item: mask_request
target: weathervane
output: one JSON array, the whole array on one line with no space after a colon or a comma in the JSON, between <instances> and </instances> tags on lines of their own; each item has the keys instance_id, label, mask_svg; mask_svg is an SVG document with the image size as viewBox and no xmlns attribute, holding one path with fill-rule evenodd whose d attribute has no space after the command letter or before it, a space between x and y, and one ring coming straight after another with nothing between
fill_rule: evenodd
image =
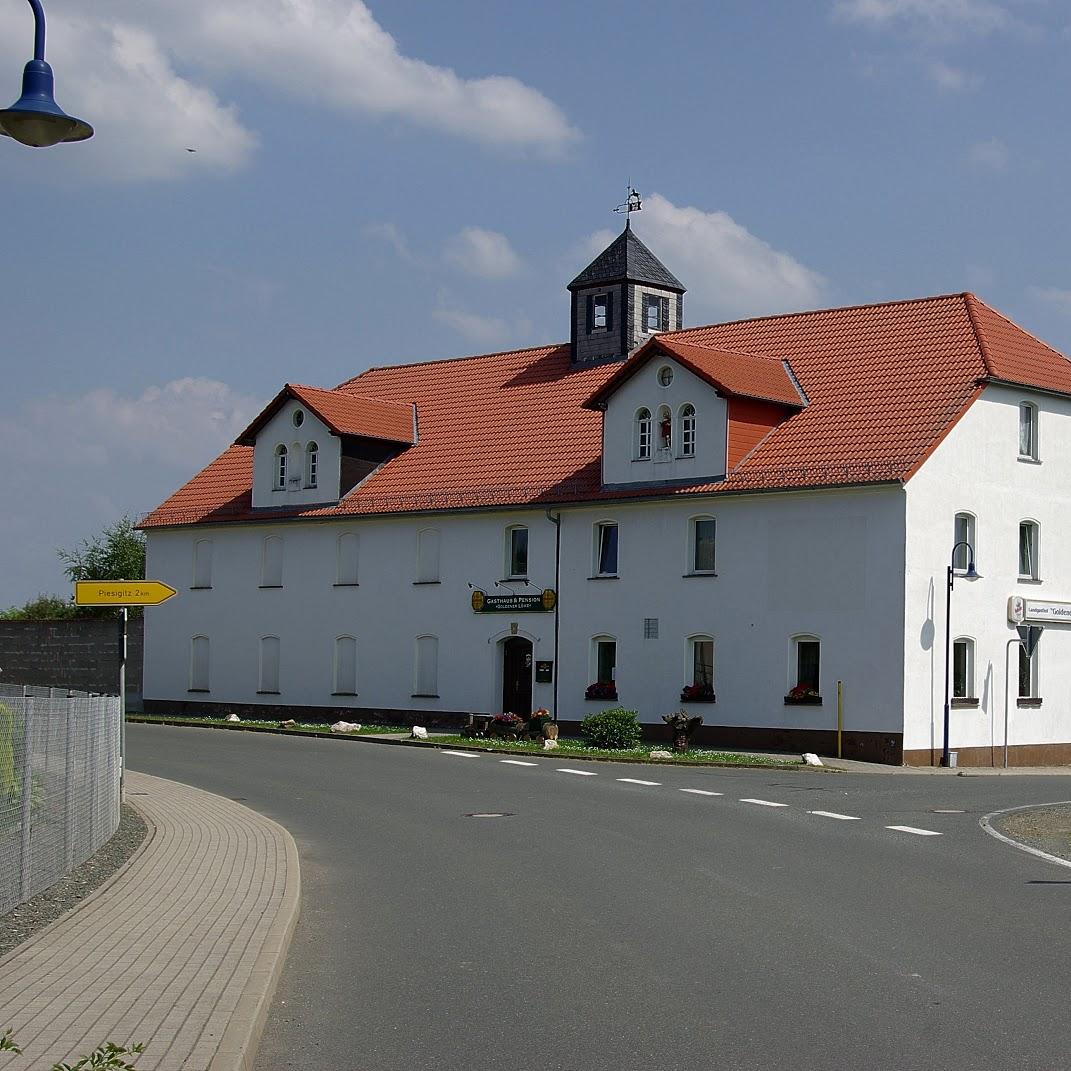
<instances>
[{"instance_id":1,"label":"weathervane","mask_svg":"<svg viewBox=\"0 0 1071 1071\"><path fill-rule=\"evenodd\" d=\"M629 227L629 218L632 212L639 212L642 208L642 203L638 192L629 183L627 187L628 194L626 202L620 204L612 210L616 213L624 212L626 215L626 227Z\"/></svg>"}]
</instances>

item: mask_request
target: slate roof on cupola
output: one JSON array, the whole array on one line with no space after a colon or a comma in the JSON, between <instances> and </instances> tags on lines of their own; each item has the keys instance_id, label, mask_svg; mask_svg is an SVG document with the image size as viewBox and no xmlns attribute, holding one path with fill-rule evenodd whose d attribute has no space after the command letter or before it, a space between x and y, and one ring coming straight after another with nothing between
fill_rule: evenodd
<instances>
[{"instance_id":1,"label":"slate roof on cupola","mask_svg":"<svg viewBox=\"0 0 1071 1071\"><path fill-rule=\"evenodd\" d=\"M647 284L663 289L683 293L687 289L661 262L626 223L624 231L569 284L568 289L573 290L589 286L627 281L635 283Z\"/></svg>"}]
</instances>

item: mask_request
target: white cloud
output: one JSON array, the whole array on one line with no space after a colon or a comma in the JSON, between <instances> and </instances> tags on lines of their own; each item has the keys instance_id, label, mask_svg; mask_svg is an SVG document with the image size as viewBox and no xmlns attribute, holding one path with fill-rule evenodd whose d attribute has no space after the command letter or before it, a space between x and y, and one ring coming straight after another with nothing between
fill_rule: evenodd
<instances>
[{"instance_id":1,"label":"white cloud","mask_svg":"<svg viewBox=\"0 0 1071 1071\"><path fill-rule=\"evenodd\" d=\"M844 20L878 27L901 24L920 29L958 35L965 31L987 33L1007 27L1014 21L1006 6L993 0L836 0L833 6L835 16Z\"/></svg>"},{"instance_id":2,"label":"white cloud","mask_svg":"<svg viewBox=\"0 0 1071 1071\"><path fill-rule=\"evenodd\" d=\"M9 479L9 498L18 507L0 511L0 545L10 548L0 580L0 607L20 603L42 591L64 591L64 578L53 548L73 546L124 514L140 515L157 505L226 447L260 409L265 401L240 394L224 383L204 378L184 378L135 393L102 387L78 397L55 396L33 399L0 418L0 450Z\"/></svg>"},{"instance_id":3,"label":"white cloud","mask_svg":"<svg viewBox=\"0 0 1071 1071\"><path fill-rule=\"evenodd\" d=\"M211 83L236 76L308 101L312 107L356 116L399 120L488 145L556 154L579 136L558 107L537 90L508 75L464 78L453 70L404 55L361 0L189 0L98 0L88 9L82 0L49 0L49 58L56 71L60 104L95 125L98 138L69 157L76 167L131 179L178 177L197 169L232 170L247 161L257 137L240 123L233 105L222 103ZM30 54L33 22L26 10L6 3L0 11L0 61L5 69L16 69Z\"/></svg>"},{"instance_id":4,"label":"white cloud","mask_svg":"<svg viewBox=\"0 0 1071 1071\"><path fill-rule=\"evenodd\" d=\"M449 304L442 303L432 311L434 318L456 332L473 345L488 351L506 346L514 336L514 327L504 319L480 315Z\"/></svg>"},{"instance_id":5,"label":"white cloud","mask_svg":"<svg viewBox=\"0 0 1071 1071\"><path fill-rule=\"evenodd\" d=\"M928 73L933 82L941 89L950 92L962 92L976 89L982 84L982 78L978 75L960 68L952 66L942 61L938 60L930 63L928 67Z\"/></svg>"},{"instance_id":6,"label":"white cloud","mask_svg":"<svg viewBox=\"0 0 1071 1071\"><path fill-rule=\"evenodd\" d=\"M400 229L392 222L383 221L368 224L363 229L364 236L383 241L391 247L400 260L406 263L415 265L426 266L424 259L413 251L407 239Z\"/></svg>"},{"instance_id":7,"label":"white cloud","mask_svg":"<svg viewBox=\"0 0 1071 1071\"><path fill-rule=\"evenodd\" d=\"M1027 290L1028 294L1037 301L1053 308L1063 313L1071 314L1071 289L1065 289L1054 287L1029 286Z\"/></svg>"},{"instance_id":8,"label":"white cloud","mask_svg":"<svg viewBox=\"0 0 1071 1071\"><path fill-rule=\"evenodd\" d=\"M498 232L476 227L467 227L449 241L445 251L446 260L469 274L486 279L502 279L516 275L521 269L522 263L506 236Z\"/></svg>"},{"instance_id":9,"label":"white cloud","mask_svg":"<svg viewBox=\"0 0 1071 1071\"><path fill-rule=\"evenodd\" d=\"M1006 170L1009 160L1009 151L1007 145L997 137L992 137L972 145L968 151L968 160L972 165L984 169L999 172Z\"/></svg>"},{"instance_id":10,"label":"white cloud","mask_svg":"<svg viewBox=\"0 0 1071 1071\"><path fill-rule=\"evenodd\" d=\"M651 249L688 289L685 299L686 321L693 324L708 319L722 319L811 308L820 304L827 290L826 279L785 252L779 251L721 211L708 212L695 207L678 207L657 193L645 198L643 210L634 220L633 227ZM612 239L612 232L604 231L592 236L589 246L593 253L601 250Z\"/></svg>"}]
</instances>

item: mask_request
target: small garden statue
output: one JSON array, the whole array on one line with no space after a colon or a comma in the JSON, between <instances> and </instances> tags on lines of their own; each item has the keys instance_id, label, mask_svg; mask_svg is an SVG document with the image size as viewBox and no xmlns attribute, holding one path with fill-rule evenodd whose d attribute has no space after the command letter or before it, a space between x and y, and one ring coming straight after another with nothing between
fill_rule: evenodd
<instances>
[{"instance_id":1,"label":"small garden statue","mask_svg":"<svg viewBox=\"0 0 1071 1071\"><path fill-rule=\"evenodd\" d=\"M703 721L702 716L690 717L684 710L671 714L663 715L663 721L669 725L673 733L674 739L674 749L679 752L685 752L689 750L691 737Z\"/></svg>"}]
</instances>

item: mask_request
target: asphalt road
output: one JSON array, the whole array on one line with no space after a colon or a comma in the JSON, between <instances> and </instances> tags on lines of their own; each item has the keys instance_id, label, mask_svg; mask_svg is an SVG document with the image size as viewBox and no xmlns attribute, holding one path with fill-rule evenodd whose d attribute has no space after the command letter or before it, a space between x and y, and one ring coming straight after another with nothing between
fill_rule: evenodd
<instances>
[{"instance_id":1,"label":"asphalt road","mask_svg":"<svg viewBox=\"0 0 1071 1071\"><path fill-rule=\"evenodd\" d=\"M413 748L130 724L128 738L131 767L235 797L284 824L298 840L302 866L304 908L257 1059L260 1071L315 1067L327 1071L550 1071L684 1071L985 1069L1054 1071L1070 1063L1071 871L1012 849L979 829L981 815L1016 805L1071 800L1071 777L965 777L657 768L537 758L533 767ZM887 829L894 824L934 832L936 837ZM509 818L471 818L471 812L509 812Z\"/></svg>"}]
</instances>

